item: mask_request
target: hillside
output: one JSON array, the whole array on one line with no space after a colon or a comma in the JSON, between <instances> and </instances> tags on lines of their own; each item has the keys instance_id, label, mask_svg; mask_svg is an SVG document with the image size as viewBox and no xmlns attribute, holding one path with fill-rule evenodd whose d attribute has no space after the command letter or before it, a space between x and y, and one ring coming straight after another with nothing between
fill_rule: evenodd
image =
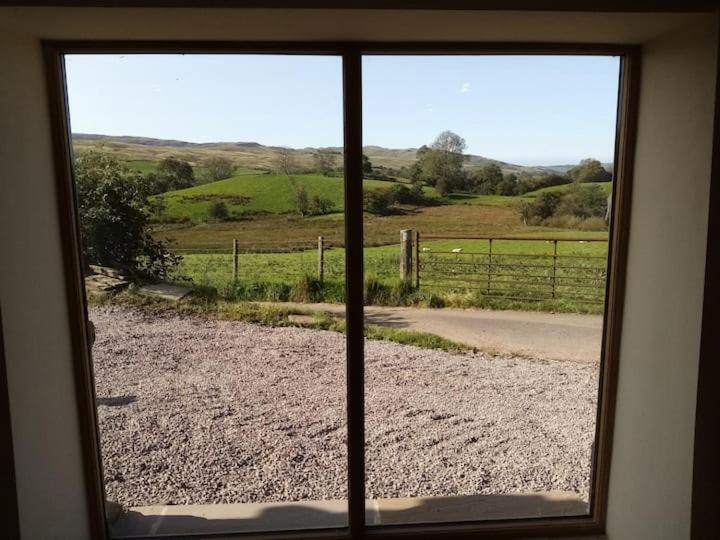
<instances>
[{"instance_id":1,"label":"hillside","mask_svg":"<svg viewBox=\"0 0 720 540\"><path fill-rule=\"evenodd\" d=\"M116 136L81 134L73 134L73 146L77 152L97 150L112 154L123 161L140 162L145 166L150 162L156 162L168 157L174 157L188 161L193 165L197 165L207 158L213 156L222 156L232 160L240 167L251 169L267 169L272 168L278 148L253 142L230 142L200 143L129 136ZM392 149L370 145L364 147L364 152L375 166L398 168L411 165L415 160L416 148ZM477 155L467 155L466 167L473 169L491 163L497 163L503 171L517 173L525 172L532 175L547 174L549 170L539 167L528 167L500 161ZM313 166L312 157L318 149L314 148L292 149L298 166L302 168L309 168ZM342 149L337 146L323 149L336 152L340 158Z\"/></svg>"},{"instance_id":2,"label":"hillside","mask_svg":"<svg viewBox=\"0 0 720 540\"><path fill-rule=\"evenodd\" d=\"M334 213L343 211L343 178L310 174L294 176L292 182L285 175L265 174L242 174L227 179L166 193L161 196L165 203L164 217L171 220L182 220L189 219L195 221L207 220L211 204L221 202L226 205L231 215L278 214L288 213L297 211L293 202L294 186L303 186L309 198L319 196L332 201ZM394 182L365 180L365 187L371 189L392 186Z\"/></svg>"}]
</instances>

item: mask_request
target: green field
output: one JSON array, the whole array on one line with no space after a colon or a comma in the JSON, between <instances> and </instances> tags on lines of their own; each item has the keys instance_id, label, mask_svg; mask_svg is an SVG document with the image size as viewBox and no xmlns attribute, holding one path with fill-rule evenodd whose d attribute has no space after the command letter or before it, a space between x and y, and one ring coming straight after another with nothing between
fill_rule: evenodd
<instances>
[{"instance_id":1,"label":"green field","mask_svg":"<svg viewBox=\"0 0 720 540\"><path fill-rule=\"evenodd\" d=\"M436 298L449 305L592 312L602 309L595 297L601 295L605 274L606 242L558 241L558 258L555 270L557 300L540 302L526 299L549 290L554 244L543 240L493 240L492 290L479 292L479 288L485 289L489 244L488 240L429 240L421 242L421 288L400 298L392 298L393 290L399 289L399 248L398 244L365 248L365 280L385 290L380 296L368 303L386 303L429 304ZM318 249L311 244L296 244L292 252L276 253L243 252L238 256L238 281L233 280L232 268L233 260L231 253L185 254L178 274L192 280L192 284L216 288L223 297L238 297L245 300L292 300L296 290L305 280L318 278ZM343 298L344 268L344 248L331 246L324 254L324 286L311 301L341 302ZM567 233L565 238L607 239L602 233ZM587 302L577 296L592 294L595 302ZM588 290L577 293L578 279ZM502 296L521 297L520 301L505 300ZM517 276L509 280L504 276L509 272ZM529 265L522 268L506 265ZM458 248L462 249L461 253L451 253Z\"/></svg>"},{"instance_id":2,"label":"green field","mask_svg":"<svg viewBox=\"0 0 720 540\"><path fill-rule=\"evenodd\" d=\"M336 212L341 212L344 206L343 199L344 189L342 177L330 177L314 174L292 176L292 180L283 175L267 174L240 174L227 179L167 193L162 196L166 206L163 217L170 220L190 220L198 222L208 219L208 210L213 202L224 202L232 215L237 216L260 214L281 214L297 212L293 199L296 186L304 186L309 198L317 196L330 200ZM373 189L392 186L395 182L365 180L366 189Z\"/></svg>"}]
</instances>

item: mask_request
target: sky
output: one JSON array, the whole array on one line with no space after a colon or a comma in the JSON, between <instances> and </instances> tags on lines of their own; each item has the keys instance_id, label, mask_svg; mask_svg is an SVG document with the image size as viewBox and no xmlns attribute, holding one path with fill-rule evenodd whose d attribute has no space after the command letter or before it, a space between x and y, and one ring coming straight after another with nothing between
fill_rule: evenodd
<instances>
[{"instance_id":1,"label":"sky","mask_svg":"<svg viewBox=\"0 0 720 540\"><path fill-rule=\"evenodd\" d=\"M466 152L521 165L570 164L591 156L606 162L613 161L619 66L618 57L570 56L366 56L363 60L363 143L393 148L412 148L431 143L441 131L452 130L467 140ZM250 142L295 148L342 146L342 65L339 56L252 55L172 55L68 55L66 61L71 129L76 133L140 136L196 142Z\"/></svg>"}]
</instances>

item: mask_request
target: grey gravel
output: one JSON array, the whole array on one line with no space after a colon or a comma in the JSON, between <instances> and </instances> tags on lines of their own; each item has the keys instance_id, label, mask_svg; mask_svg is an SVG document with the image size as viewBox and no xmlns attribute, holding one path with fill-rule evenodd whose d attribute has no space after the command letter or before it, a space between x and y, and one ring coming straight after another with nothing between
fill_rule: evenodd
<instances>
[{"instance_id":1,"label":"grey gravel","mask_svg":"<svg viewBox=\"0 0 720 540\"><path fill-rule=\"evenodd\" d=\"M343 334L299 328L271 328L245 323L175 315L149 316L131 309L113 306L92 308L90 314L98 336L93 350L103 462L107 497L126 506L341 499L346 497L345 365ZM366 391L367 497L374 498L478 494L496 494L558 490L575 491L587 500L595 417L598 365L537 360L476 354L455 354L378 341L366 342Z\"/></svg>"}]
</instances>

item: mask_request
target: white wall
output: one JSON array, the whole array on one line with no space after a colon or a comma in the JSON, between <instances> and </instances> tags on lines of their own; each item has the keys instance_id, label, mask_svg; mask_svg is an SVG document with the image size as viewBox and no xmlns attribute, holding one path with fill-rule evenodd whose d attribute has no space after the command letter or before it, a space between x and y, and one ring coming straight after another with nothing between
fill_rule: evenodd
<instances>
[{"instance_id":1,"label":"white wall","mask_svg":"<svg viewBox=\"0 0 720 540\"><path fill-rule=\"evenodd\" d=\"M413 12L405 20L399 12L315 12L202 10L194 11L0 8L0 283L22 532L24 538L87 538L86 513L63 281L48 119L39 38L318 39L396 39L564 41L622 43L650 42L646 47L626 305L608 528L612 540L676 540L688 537L693 423L709 178L716 44L714 16L692 15ZM687 28L678 38L677 28Z\"/></svg>"},{"instance_id":2,"label":"white wall","mask_svg":"<svg viewBox=\"0 0 720 540\"><path fill-rule=\"evenodd\" d=\"M714 106L717 36L714 24L671 34L648 43L644 48L627 283L610 496L609 536L614 539L681 539L689 536L693 445L706 238Z\"/></svg>"}]
</instances>

